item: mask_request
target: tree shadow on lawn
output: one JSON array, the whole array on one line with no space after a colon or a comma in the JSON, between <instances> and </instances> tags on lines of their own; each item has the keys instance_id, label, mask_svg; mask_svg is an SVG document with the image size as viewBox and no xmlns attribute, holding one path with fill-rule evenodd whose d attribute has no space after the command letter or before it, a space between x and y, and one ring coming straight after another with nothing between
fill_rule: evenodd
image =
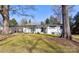
<instances>
[{"instance_id":1,"label":"tree shadow on lawn","mask_svg":"<svg viewBox=\"0 0 79 59\"><path fill-rule=\"evenodd\" d=\"M57 42L58 45L58 43L64 46L63 43L66 42L73 43L71 44L70 45L77 47L75 49L75 52L79 52L79 47L78 49L79 45L79 42L76 41L72 39L73 40L69 40L64 38L51 38L53 39L48 39L46 40L51 41L52 40ZM55 51L59 52L64 52L63 49L62 50L59 46L55 46L59 48L60 49ZM69 45L70 44L65 43L67 44L65 45ZM51 45L48 43L47 43L47 44ZM61 41L61 42L60 43L60 41ZM70 46L70 47L71 47L72 46ZM74 48L74 47L73 46L73 48ZM54 49L55 49L55 48L54 47ZM74 52L74 51L73 50L73 52Z\"/></svg>"},{"instance_id":2,"label":"tree shadow on lawn","mask_svg":"<svg viewBox=\"0 0 79 59\"><path fill-rule=\"evenodd\" d=\"M29 48L29 52L32 53L32 50L37 46L39 41L41 40L39 39Z\"/></svg>"},{"instance_id":3,"label":"tree shadow on lawn","mask_svg":"<svg viewBox=\"0 0 79 59\"><path fill-rule=\"evenodd\" d=\"M6 42L0 43L0 46L4 45L12 41L13 40L9 40Z\"/></svg>"},{"instance_id":4,"label":"tree shadow on lawn","mask_svg":"<svg viewBox=\"0 0 79 59\"><path fill-rule=\"evenodd\" d=\"M28 50L30 54L31 53L33 52L33 48L34 50L38 44L39 41L42 40L48 47L52 49L51 53L52 52L53 52L54 49L54 52L61 53L63 53L63 50L58 46L54 46L53 44L51 45L50 43L43 39L38 39ZM40 50L43 50L45 52L50 52L48 50L42 49ZM38 49L39 49L39 48L38 47Z\"/></svg>"},{"instance_id":5,"label":"tree shadow on lawn","mask_svg":"<svg viewBox=\"0 0 79 59\"><path fill-rule=\"evenodd\" d=\"M79 46L79 42L76 42L78 41L71 39L73 40L68 40L71 41L74 45Z\"/></svg>"},{"instance_id":6,"label":"tree shadow on lawn","mask_svg":"<svg viewBox=\"0 0 79 59\"><path fill-rule=\"evenodd\" d=\"M52 46L48 41L44 40L43 39L44 44L45 42L47 46L53 50L58 53L63 53L63 51L60 47L56 45L54 47L53 43Z\"/></svg>"}]
</instances>

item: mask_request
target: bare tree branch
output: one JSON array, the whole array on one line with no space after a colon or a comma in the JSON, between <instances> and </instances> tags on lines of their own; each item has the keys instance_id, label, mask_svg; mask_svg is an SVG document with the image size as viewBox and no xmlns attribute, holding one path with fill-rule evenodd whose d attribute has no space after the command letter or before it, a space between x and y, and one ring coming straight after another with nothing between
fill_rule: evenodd
<instances>
[{"instance_id":1,"label":"bare tree branch","mask_svg":"<svg viewBox=\"0 0 79 59\"><path fill-rule=\"evenodd\" d=\"M31 6L27 5L29 6L23 5L17 5L15 6L11 5L9 9L10 12L13 16L15 14L19 16L22 16L34 18L34 16L35 15L26 13L30 10L31 10L35 11L35 9L36 11L35 6L33 6L29 5Z\"/></svg>"}]
</instances>

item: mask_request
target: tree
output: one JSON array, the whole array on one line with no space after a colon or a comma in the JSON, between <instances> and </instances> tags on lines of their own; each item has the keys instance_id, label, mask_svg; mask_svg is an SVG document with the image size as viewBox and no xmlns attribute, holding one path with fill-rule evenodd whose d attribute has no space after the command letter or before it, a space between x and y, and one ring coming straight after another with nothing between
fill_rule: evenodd
<instances>
[{"instance_id":1,"label":"tree","mask_svg":"<svg viewBox=\"0 0 79 59\"><path fill-rule=\"evenodd\" d=\"M54 23L54 17L52 16L50 16L50 24L53 25Z\"/></svg>"},{"instance_id":2,"label":"tree","mask_svg":"<svg viewBox=\"0 0 79 59\"><path fill-rule=\"evenodd\" d=\"M48 18L45 20L45 24L50 25L60 25L60 23L56 17L50 16L50 18Z\"/></svg>"},{"instance_id":3,"label":"tree","mask_svg":"<svg viewBox=\"0 0 79 59\"><path fill-rule=\"evenodd\" d=\"M44 25L44 23L45 22L41 21L41 25Z\"/></svg>"},{"instance_id":4,"label":"tree","mask_svg":"<svg viewBox=\"0 0 79 59\"><path fill-rule=\"evenodd\" d=\"M73 33L73 29L74 21L72 17L70 16L69 16L70 28L72 35Z\"/></svg>"},{"instance_id":5,"label":"tree","mask_svg":"<svg viewBox=\"0 0 79 59\"><path fill-rule=\"evenodd\" d=\"M52 8L53 13L60 22L62 25L62 9L61 5L53 5ZM68 5L68 11L70 16L71 16L74 9L74 5L70 5L69 7Z\"/></svg>"},{"instance_id":6,"label":"tree","mask_svg":"<svg viewBox=\"0 0 79 59\"><path fill-rule=\"evenodd\" d=\"M29 21L29 24L31 24L31 18Z\"/></svg>"},{"instance_id":7,"label":"tree","mask_svg":"<svg viewBox=\"0 0 79 59\"><path fill-rule=\"evenodd\" d=\"M24 26L29 23L27 21L24 17L21 21L21 25Z\"/></svg>"},{"instance_id":8,"label":"tree","mask_svg":"<svg viewBox=\"0 0 79 59\"><path fill-rule=\"evenodd\" d=\"M58 21L57 17L54 17L50 16L50 24L53 25L60 25L60 21Z\"/></svg>"},{"instance_id":9,"label":"tree","mask_svg":"<svg viewBox=\"0 0 79 59\"><path fill-rule=\"evenodd\" d=\"M51 7L53 8L52 9L53 13L57 19L58 20L59 20L62 25L62 10L61 5L55 5Z\"/></svg>"},{"instance_id":10,"label":"tree","mask_svg":"<svg viewBox=\"0 0 79 59\"><path fill-rule=\"evenodd\" d=\"M31 6L19 6L21 5L17 6L19 5L15 6L3 5L1 5L0 8L0 14L2 15L3 21L3 33L5 34L9 34L9 13L10 15L15 14L23 16L31 16L33 19L33 16L26 13L25 14L26 10L33 9L35 9Z\"/></svg>"},{"instance_id":11,"label":"tree","mask_svg":"<svg viewBox=\"0 0 79 59\"><path fill-rule=\"evenodd\" d=\"M63 35L62 36L67 39L71 39L71 34L69 21L68 8L68 6L66 5L62 5L62 14L63 26Z\"/></svg>"},{"instance_id":12,"label":"tree","mask_svg":"<svg viewBox=\"0 0 79 59\"><path fill-rule=\"evenodd\" d=\"M48 18L45 20L45 24L48 24L46 25L50 24L50 20Z\"/></svg>"},{"instance_id":13,"label":"tree","mask_svg":"<svg viewBox=\"0 0 79 59\"><path fill-rule=\"evenodd\" d=\"M4 33L7 34L9 33L9 6L7 5L2 5L1 8L0 12L2 16L3 20L3 35Z\"/></svg>"},{"instance_id":14,"label":"tree","mask_svg":"<svg viewBox=\"0 0 79 59\"><path fill-rule=\"evenodd\" d=\"M11 21L10 19L9 26L16 26L18 24L16 20L15 19L14 17Z\"/></svg>"},{"instance_id":15,"label":"tree","mask_svg":"<svg viewBox=\"0 0 79 59\"><path fill-rule=\"evenodd\" d=\"M34 15L26 13L30 10L35 11L37 9L33 6L31 5L10 5L9 9L10 15L22 16L26 17L30 17L34 18Z\"/></svg>"},{"instance_id":16,"label":"tree","mask_svg":"<svg viewBox=\"0 0 79 59\"><path fill-rule=\"evenodd\" d=\"M72 31L73 31L73 34L79 34L79 11L74 17L75 23L74 23Z\"/></svg>"}]
</instances>

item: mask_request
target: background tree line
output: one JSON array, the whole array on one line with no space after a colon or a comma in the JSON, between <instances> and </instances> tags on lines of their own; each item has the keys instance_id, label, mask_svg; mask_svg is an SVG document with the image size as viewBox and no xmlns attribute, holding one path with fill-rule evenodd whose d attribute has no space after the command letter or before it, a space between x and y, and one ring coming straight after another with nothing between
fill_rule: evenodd
<instances>
[{"instance_id":1,"label":"background tree line","mask_svg":"<svg viewBox=\"0 0 79 59\"><path fill-rule=\"evenodd\" d=\"M45 21L41 21L41 25L60 25L61 23L59 19L56 18L58 17L51 16L50 17L45 19Z\"/></svg>"}]
</instances>

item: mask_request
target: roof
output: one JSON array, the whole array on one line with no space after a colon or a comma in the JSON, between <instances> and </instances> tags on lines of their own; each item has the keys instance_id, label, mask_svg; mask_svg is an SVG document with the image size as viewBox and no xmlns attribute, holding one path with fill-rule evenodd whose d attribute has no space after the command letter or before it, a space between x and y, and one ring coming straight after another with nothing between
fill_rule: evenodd
<instances>
[{"instance_id":1,"label":"roof","mask_svg":"<svg viewBox=\"0 0 79 59\"><path fill-rule=\"evenodd\" d=\"M32 25L28 24L30 25L23 25L11 26L9 27L26 27L31 28L35 27L36 28L40 28L44 26L40 25Z\"/></svg>"},{"instance_id":2,"label":"roof","mask_svg":"<svg viewBox=\"0 0 79 59\"><path fill-rule=\"evenodd\" d=\"M63 26L61 25L38 25L32 24L29 24L25 25L18 25L13 27L22 27L33 28L45 28L49 26L50 27ZM14 26L9 26L12 27Z\"/></svg>"}]
</instances>

